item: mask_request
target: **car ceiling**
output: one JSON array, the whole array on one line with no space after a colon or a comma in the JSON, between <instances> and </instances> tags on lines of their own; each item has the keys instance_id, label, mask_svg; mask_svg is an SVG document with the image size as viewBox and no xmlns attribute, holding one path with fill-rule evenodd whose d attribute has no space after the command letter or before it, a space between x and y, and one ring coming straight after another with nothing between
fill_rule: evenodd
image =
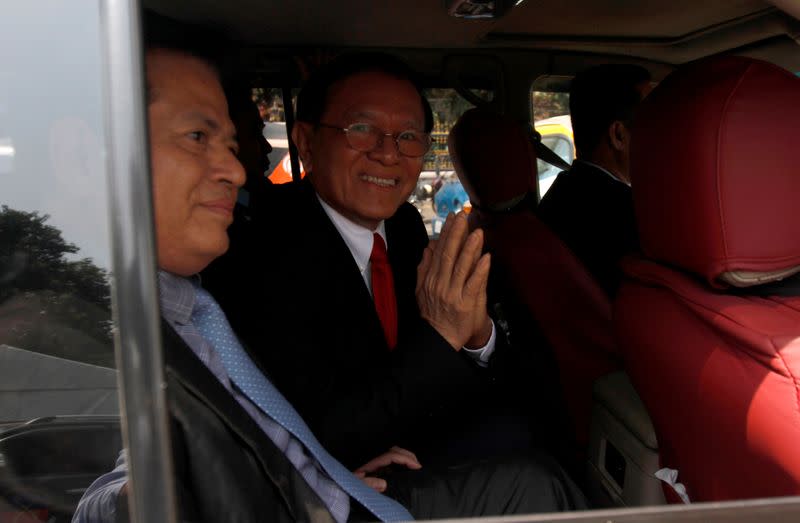
<instances>
[{"instance_id":1,"label":"car ceiling","mask_svg":"<svg viewBox=\"0 0 800 523\"><path fill-rule=\"evenodd\" d=\"M798 21L764 0L524 0L499 20L467 20L448 17L446 5L450 0L376 1L372 0L296 0L281 2L258 0L145 0L144 5L166 15L189 21L211 23L225 28L231 36L254 46L281 47L358 47L456 49L541 49L629 56L666 64L675 64L729 50L757 53L760 48L768 48L778 63L797 60L797 45L792 37L800 32ZM778 4L787 0L772 0Z\"/></svg>"}]
</instances>

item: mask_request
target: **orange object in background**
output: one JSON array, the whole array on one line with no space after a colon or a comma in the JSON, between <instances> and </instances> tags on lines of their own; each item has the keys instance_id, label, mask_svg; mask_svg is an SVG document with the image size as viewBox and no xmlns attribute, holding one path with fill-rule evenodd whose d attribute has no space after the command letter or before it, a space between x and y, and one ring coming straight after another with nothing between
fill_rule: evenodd
<instances>
[{"instance_id":1,"label":"orange object in background","mask_svg":"<svg viewBox=\"0 0 800 523\"><path fill-rule=\"evenodd\" d=\"M273 184L281 184L291 182L293 178L292 177L290 154L287 152L272 172L268 177ZM305 176L305 172L301 163L300 162L301 174L301 179Z\"/></svg>"}]
</instances>

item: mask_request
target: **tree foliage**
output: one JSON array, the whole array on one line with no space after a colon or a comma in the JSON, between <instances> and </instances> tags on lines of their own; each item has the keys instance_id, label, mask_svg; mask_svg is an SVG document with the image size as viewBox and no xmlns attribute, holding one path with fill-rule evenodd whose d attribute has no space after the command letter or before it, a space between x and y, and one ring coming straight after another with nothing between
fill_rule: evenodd
<instances>
[{"instance_id":1,"label":"tree foliage","mask_svg":"<svg viewBox=\"0 0 800 523\"><path fill-rule=\"evenodd\" d=\"M69 257L78 253L79 248L64 239L59 229L47 223L50 215L15 210L3 205L0 209L0 342L27 349L94 363L109 364L113 358L111 351L111 338L109 274L87 258L74 260Z\"/></svg>"},{"instance_id":2,"label":"tree foliage","mask_svg":"<svg viewBox=\"0 0 800 523\"><path fill-rule=\"evenodd\" d=\"M534 122L555 116L569 114L569 94L561 92L532 91L532 103L534 118Z\"/></svg>"},{"instance_id":3,"label":"tree foliage","mask_svg":"<svg viewBox=\"0 0 800 523\"><path fill-rule=\"evenodd\" d=\"M285 121L285 110L282 89L278 88L265 88L259 87L253 89L252 99L257 104L261 118L266 122L281 122Z\"/></svg>"}]
</instances>

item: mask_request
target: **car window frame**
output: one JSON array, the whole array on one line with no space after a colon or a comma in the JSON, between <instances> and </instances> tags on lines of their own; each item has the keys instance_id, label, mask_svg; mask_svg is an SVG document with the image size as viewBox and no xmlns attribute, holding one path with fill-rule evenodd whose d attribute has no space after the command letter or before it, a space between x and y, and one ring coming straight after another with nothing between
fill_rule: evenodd
<instances>
[{"instance_id":1,"label":"car window frame","mask_svg":"<svg viewBox=\"0 0 800 523\"><path fill-rule=\"evenodd\" d=\"M98 0L102 7L101 20L106 62L105 110L109 148L107 160L111 214L113 284L112 288L113 314L118 332L115 342L120 379L121 418L124 438L129 452L130 509L132 521L177 521L164 378L163 355L160 336L160 319L156 281L156 263L149 170L140 11L140 0ZM785 521L790 517L800 518L800 496L716 503L596 510L584 513L527 515L483 519L487 522L537 522L541 521L580 522L590 521L623 523L627 522L740 521Z\"/></svg>"},{"instance_id":2,"label":"car window frame","mask_svg":"<svg viewBox=\"0 0 800 523\"><path fill-rule=\"evenodd\" d=\"M112 254L112 312L116 329L115 348L119 377L121 428L127 454L128 472L128 507L131 521L177 522L177 509L165 387L160 315L158 299L149 148L147 136L144 66L142 43L141 3L137 0L98 0L100 4L101 44L104 54L104 114L106 122L108 190Z\"/></svg>"}]
</instances>

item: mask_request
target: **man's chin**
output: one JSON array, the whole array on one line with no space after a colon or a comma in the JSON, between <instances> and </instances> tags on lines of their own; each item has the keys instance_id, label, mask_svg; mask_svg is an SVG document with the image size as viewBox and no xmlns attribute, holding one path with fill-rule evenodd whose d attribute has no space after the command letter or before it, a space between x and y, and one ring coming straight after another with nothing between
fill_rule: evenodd
<instances>
[{"instance_id":1,"label":"man's chin","mask_svg":"<svg viewBox=\"0 0 800 523\"><path fill-rule=\"evenodd\" d=\"M400 206L404 204L407 200L400 200L396 201L393 201L384 205L377 205L367 210L366 213L380 220L384 220L395 215Z\"/></svg>"},{"instance_id":2,"label":"man's chin","mask_svg":"<svg viewBox=\"0 0 800 523\"><path fill-rule=\"evenodd\" d=\"M221 256L226 253L229 248L230 242L226 232L223 239L220 240L217 245L214 246L210 251L211 256L215 259Z\"/></svg>"},{"instance_id":3,"label":"man's chin","mask_svg":"<svg viewBox=\"0 0 800 523\"><path fill-rule=\"evenodd\" d=\"M403 203L407 202L407 197L403 198L394 194L392 198L376 199L371 202L371 204L362 209L364 216L369 216L379 220L384 220L394 215Z\"/></svg>"},{"instance_id":4,"label":"man's chin","mask_svg":"<svg viewBox=\"0 0 800 523\"><path fill-rule=\"evenodd\" d=\"M205 264L208 265L217 258L225 254L229 247L229 239L227 233L223 232L222 234L217 235L213 238L209 237L205 243L197 249L198 259L206 260Z\"/></svg>"}]
</instances>

